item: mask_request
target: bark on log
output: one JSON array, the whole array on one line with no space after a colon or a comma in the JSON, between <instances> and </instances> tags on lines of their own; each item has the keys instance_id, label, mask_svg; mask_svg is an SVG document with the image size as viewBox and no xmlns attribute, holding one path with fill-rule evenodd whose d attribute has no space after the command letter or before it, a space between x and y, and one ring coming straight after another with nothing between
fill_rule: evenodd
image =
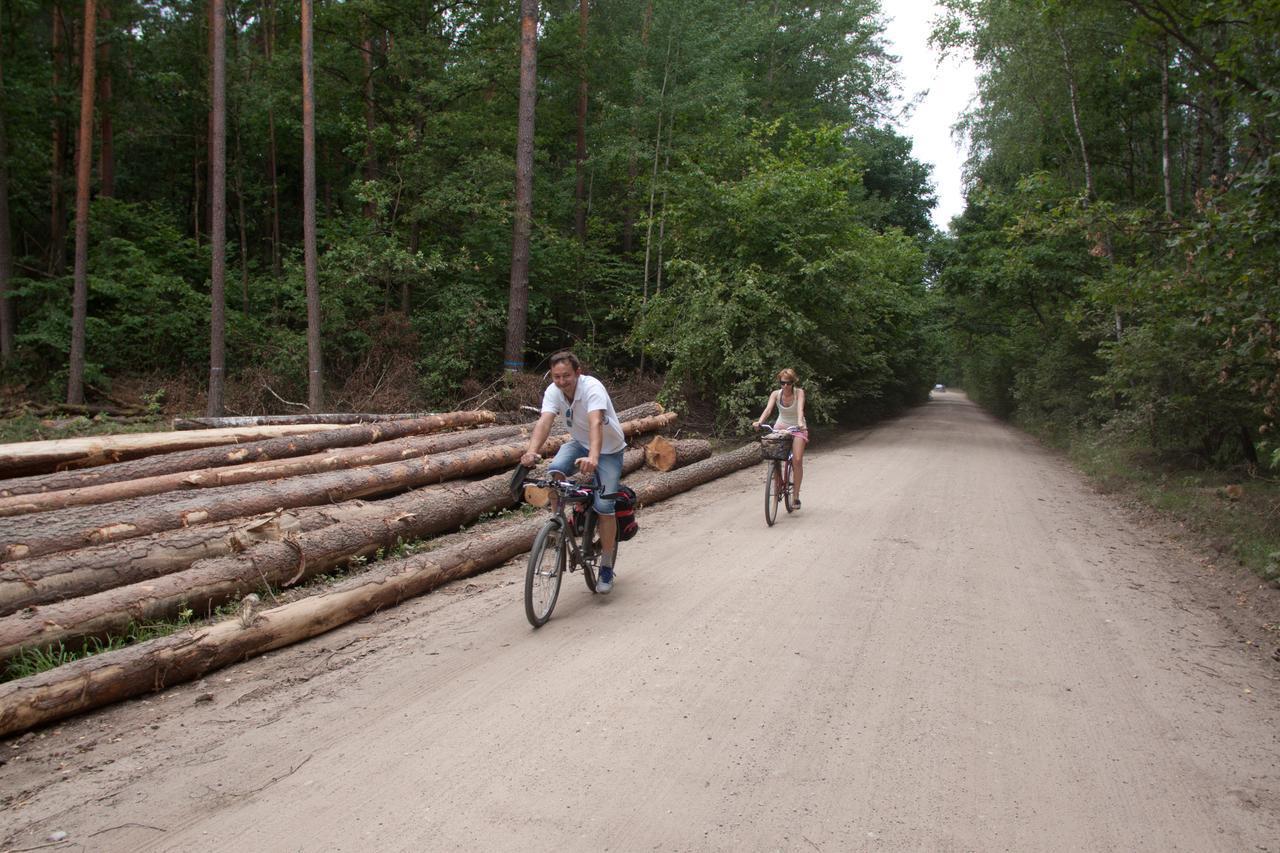
<instances>
[{"instance_id":1,"label":"bark on log","mask_svg":"<svg viewBox=\"0 0 1280 853\"><path fill-rule=\"evenodd\" d=\"M465 427L492 421L492 412L458 412L411 421L354 426L240 444L171 452L90 468L50 473L0 481L0 497L43 493L163 475L178 472L297 457L330 449L370 444L457 427ZM519 434L520 427L487 427L466 432L475 439L487 441ZM463 446L465 442L452 446L442 445L431 452L441 452Z\"/></svg>"},{"instance_id":2,"label":"bark on log","mask_svg":"<svg viewBox=\"0 0 1280 853\"><path fill-rule=\"evenodd\" d=\"M121 700L193 680L222 667L307 639L455 580L485 571L529 550L543 517L513 523L484 537L474 535L447 548L387 564L325 592L283 606L234 618L75 662L41 674L0 684L0 737Z\"/></svg>"},{"instance_id":3,"label":"bark on log","mask_svg":"<svg viewBox=\"0 0 1280 853\"><path fill-rule=\"evenodd\" d=\"M463 476L476 476L516 464L525 447L524 443L492 445L348 471L322 473L246 485L211 488L194 495L166 494L125 500L103 507L76 507L28 516L0 519L0 561L16 560L208 522L224 521L284 508L316 505L387 494Z\"/></svg>"},{"instance_id":4,"label":"bark on log","mask_svg":"<svg viewBox=\"0 0 1280 853\"><path fill-rule=\"evenodd\" d=\"M511 505L506 473L479 482L422 489L374 503L357 501L342 520L334 521L332 509L277 513L244 525L223 525L223 539L235 545L226 549L235 556L213 555L188 559L189 570L174 566L173 552L165 553L169 561L136 561L105 571L79 563L57 575L31 576L25 560L0 575L0 660L27 648L122 630L131 621L167 619L186 605L201 614L264 583L282 585L286 579L304 580L358 556L395 544L397 539L420 539L471 523L486 513ZM634 450L623 456L622 473L629 474L644 465L644 451ZM294 578L302 565L301 578Z\"/></svg>"},{"instance_id":5,"label":"bark on log","mask_svg":"<svg viewBox=\"0 0 1280 853\"><path fill-rule=\"evenodd\" d=\"M541 516L508 524L487 535L472 534L457 543L426 554L387 562L326 592L258 613L244 613L236 618L77 661L35 676L0 684L0 738L108 704L199 678L212 670L318 635L456 579L472 576L528 551L545 518ZM759 461L759 444L753 443L731 453L705 460L668 474L658 475L637 490L642 505L656 502Z\"/></svg>"},{"instance_id":6,"label":"bark on log","mask_svg":"<svg viewBox=\"0 0 1280 853\"><path fill-rule=\"evenodd\" d=\"M317 424L302 424L214 430L130 434L16 443L0 446L0 475L2 479L74 468L90 467L160 453L253 441L267 438L332 430L333 426Z\"/></svg>"},{"instance_id":7,"label":"bark on log","mask_svg":"<svg viewBox=\"0 0 1280 853\"><path fill-rule=\"evenodd\" d=\"M215 488L339 470L345 470L416 458L439 452L444 448L457 449L485 441L475 430L453 433L443 436L414 436L357 447L338 448L311 455L193 471L184 471L158 476L32 495L0 498L0 517L46 512L67 507L107 503L169 492ZM514 438L522 429L518 427L499 428Z\"/></svg>"},{"instance_id":8,"label":"bark on log","mask_svg":"<svg viewBox=\"0 0 1280 853\"><path fill-rule=\"evenodd\" d=\"M413 413L391 414L357 413L330 413L328 414L311 414L248 416L177 418L173 420L173 430L196 430L274 425L315 424L344 425L383 422L425 418L437 413Z\"/></svg>"},{"instance_id":9,"label":"bark on log","mask_svg":"<svg viewBox=\"0 0 1280 853\"><path fill-rule=\"evenodd\" d=\"M667 472L711 457L712 453L710 442L700 439L671 440L661 436L655 436L645 445L646 464L659 471Z\"/></svg>"},{"instance_id":10,"label":"bark on log","mask_svg":"<svg viewBox=\"0 0 1280 853\"><path fill-rule=\"evenodd\" d=\"M0 565L0 616L23 608L95 593L185 569L197 561L243 551L263 541L278 541L290 533L304 533L344 521L401 514L416 498L409 494L373 502L354 500L332 505L283 510L243 520L201 524L73 550L57 552ZM496 427L431 437L438 442L469 436L506 437L527 432L529 427ZM623 412L620 417L656 411L656 403ZM628 465L637 464L631 453L625 459Z\"/></svg>"},{"instance_id":11,"label":"bark on log","mask_svg":"<svg viewBox=\"0 0 1280 853\"><path fill-rule=\"evenodd\" d=\"M638 504L642 506L658 502L702 484L737 471L761 460L759 442L753 442L731 452L717 455L674 471L657 475L636 488Z\"/></svg>"},{"instance_id":12,"label":"bark on log","mask_svg":"<svg viewBox=\"0 0 1280 853\"><path fill-rule=\"evenodd\" d=\"M491 445L413 460L381 464L351 471L328 472L241 486L212 487L197 495L169 494L129 499L102 507L74 507L35 515L0 519L0 563L190 526L248 516L283 508L306 506L381 495L464 476L475 476L516 464L526 445L522 443ZM629 434L660 429L675 419L675 412L625 423L622 428ZM549 438L547 447L558 447L564 435Z\"/></svg>"},{"instance_id":13,"label":"bark on log","mask_svg":"<svg viewBox=\"0 0 1280 853\"><path fill-rule=\"evenodd\" d=\"M274 541L348 521L402 514L418 499L412 492L379 501L352 500L333 505L283 510L254 517L163 532L124 541L61 552L5 564L0 570L0 616L42 604L91 594L180 571L199 561L243 552L260 543Z\"/></svg>"},{"instance_id":14,"label":"bark on log","mask_svg":"<svg viewBox=\"0 0 1280 853\"><path fill-rule=\"evenodd\" d=\"M287 534L283 540L263 542L240 554L201 560L184 570L78 598L26 609L0 618L0 662L25 650L122 632L131 624L174 618L183 607L189 607L203 618L225 602L264 587L284 587L303 582L357 557L371 555L379 549L459 528L490 512L512 506L506 473L473 483L455 484L419 491L400 497L397 514L387 515L385 509L376 516L333 524L312 532Z\"/></svg>"}]
</instances>

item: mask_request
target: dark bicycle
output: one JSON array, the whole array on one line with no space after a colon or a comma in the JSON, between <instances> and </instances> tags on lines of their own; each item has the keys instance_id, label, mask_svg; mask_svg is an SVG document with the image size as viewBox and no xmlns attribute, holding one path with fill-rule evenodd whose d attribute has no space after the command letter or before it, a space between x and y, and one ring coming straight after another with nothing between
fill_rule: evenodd
<instances>
[{"instance_id":1,"label":"dark bicycle","mask_svg":"<svg viewBox=\"0 0 1280 853\"><path fill-rule=\"evenodd\" d=\"M527 485L547 489L551 495L552 514L537 535L530 553L526 575L524 600L527 619L536 629L548 621L556 603L564 573L582 569L587 587L595 593L598 579L598 563L602 550L602 544L597 533L598 516L594 508L597 486L581 486L557 473L547 478L526 478L528 469L520 466L512 480L513 493ZM606 499L616 499L619 494L602 495ZM614 542L615 567L618 542Z\"/></svg>"},{"instance_id":2,"label":"dark bicycle","mask_svg":"<svg viewBox=\"0 0 1280 853\"><path fill-rule=\"evenodd\" d=\"M793 460L792 451L793 437L790 433L774 431L771 427L761 424L759 429L769 434L761 436L762 457L766 462L765 497L765 515L768 526L773 526L777 516L778 503L783 503L788 513L793 512L794 508L792 501L793 487Z\"/></svg>"}]
</instances>

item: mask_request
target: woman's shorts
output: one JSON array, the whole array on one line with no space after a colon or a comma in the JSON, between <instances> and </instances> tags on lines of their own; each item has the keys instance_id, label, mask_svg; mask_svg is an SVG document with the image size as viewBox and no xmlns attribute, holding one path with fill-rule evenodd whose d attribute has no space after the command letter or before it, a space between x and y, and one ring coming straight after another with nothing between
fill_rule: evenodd
<instances>
[{"instance_id":1,"label":"woman's shorts","mask_svg":"<svg viewBox=\"0 0 1280 853\"><path fill-rule=\"evenodd\" d=\"M601 515L614 515L614 501L602 498L601 494L615 494L619 488L624 454L622 450L611 454L601 453L596 473L597 494L594 501L595 511ZM550 465L550 470L560 472L569 477L577 473L576 460L589 455L589 448L571 439L560 448Z\"/></svg>"},{"instance_id":2,"label":"woman's shorts","mask_svg":"<svg viewBox=\"0 0 1280 853\"><path fill-rule=\"evenodd\" d=\"M803 439L806 445L809 441L809 434L807 428L803 428L796 426L798 427L792 427L786 428L786 431L793 436Z\"/></svg>"}]
</instances>

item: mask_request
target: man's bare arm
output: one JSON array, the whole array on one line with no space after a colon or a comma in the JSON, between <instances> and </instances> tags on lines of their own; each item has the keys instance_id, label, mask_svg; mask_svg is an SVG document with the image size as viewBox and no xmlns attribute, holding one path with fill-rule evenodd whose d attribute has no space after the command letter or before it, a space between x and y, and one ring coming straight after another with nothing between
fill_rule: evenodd
<instances>
[{"instance_id":1,"label":"man's bare arm","mask_svg":"<svg viewBox=\"0 0 1280 853\"><path fill-rule=\"evenodd\" d=\"M538 455L552 428L556 415L550 412L543 412L535 426L525 453L521 459L521 464L529 468L536 463Z\"/></svg>"}]
</instances>

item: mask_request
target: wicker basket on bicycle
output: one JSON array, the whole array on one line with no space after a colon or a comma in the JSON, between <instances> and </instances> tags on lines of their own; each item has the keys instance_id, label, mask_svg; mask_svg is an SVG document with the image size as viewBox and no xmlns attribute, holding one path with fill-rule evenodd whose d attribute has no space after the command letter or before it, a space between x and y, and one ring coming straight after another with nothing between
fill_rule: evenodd
<instances>
[{"instance_id":1,"label":"wicker basket on bicycle","mask_svg":"<svg viewBox=\"0 0 1280 853\"><path fill-rule=\"evenodd\" d=\"M761 438L762 452L762 458L766 460L776 460L785 461L791 452L793 437L790 433L777 433Z\"/></svg>"}]
</instances>

